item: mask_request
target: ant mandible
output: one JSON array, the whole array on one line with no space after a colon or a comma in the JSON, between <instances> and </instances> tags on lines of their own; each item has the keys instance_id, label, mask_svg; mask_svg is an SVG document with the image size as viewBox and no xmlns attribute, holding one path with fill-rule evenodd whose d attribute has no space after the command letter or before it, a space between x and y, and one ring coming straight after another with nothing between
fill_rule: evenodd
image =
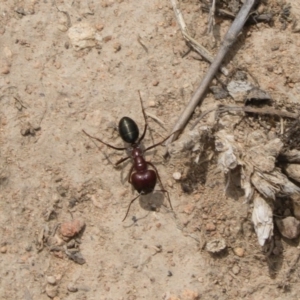
<instances>
[{"instance_id":1,"label":"ant mandible","mask_svg":"<svg viewBox=\"0 0 300 300\"><path fill-rule=\"evenodd\" d=\"M119 122L119 133L124 142L130 144L130 148L126 147L121 148L113 146L96 137L93 137L84 130L82 130L86 135L92 139L94 139L111 148L119 151L130 150L131 155L121 159L114 165L116 166L130 158L132 158L133 162L129 172L128 181L140 195L131 200L124 218L122 222L126 219L132 204L139 196L151 193L154 189L158 178L158 180L162 188L162 192L167 194L169 204L172 210L173 210L168 191L164 189L164 188L157 170L155 166L150 162L145 160L144 155L145 152L162 144L170 137L175 133L173 133L160 142L153 145L143 150L142 150L140 145L146 134L148 125L141 97L140 91L138 91L145 123L143 134L139 138L139 130L135 121L128 117L123 117ZM147 169L149 165L154 169Z\"/></svg>"}]
</instances>

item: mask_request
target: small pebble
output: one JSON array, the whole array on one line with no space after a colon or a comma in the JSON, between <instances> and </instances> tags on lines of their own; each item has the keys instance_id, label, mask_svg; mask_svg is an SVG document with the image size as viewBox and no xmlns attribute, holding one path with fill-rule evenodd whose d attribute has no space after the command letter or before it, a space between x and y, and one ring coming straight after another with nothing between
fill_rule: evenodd
<instances>
[{"instance_id":1,"label":"small pebble","mask_svg":"<svg viewBox=\"0 0 300 300\"><path fill-rule=\"evenodd\" d=\"M240 267L236 265L232 268L232 271L234 275L238 275L240 271Z\"/></svg>"},{"instance_id":2,"label":"small pebble","mask_svg":"<svg viewBox=\"0 0 300 300\"><path fill-rule=\"evenodd\" d=\"M57 27L57 29L63 32L65 32L69 29L68 28L65 24L58 24Z\"/></svg>"},{"instance_id":3,"label":"small pebble","mask_svg":"<svg viewBox=\"0 0 300 300\"><path fill-rule=\"evenodd\" d=\"M216 228L215 224L211 223L207 223L205 227L207 231L215 231L216 229Z\"/></svg>"},{"instance_id":4,"label":"small pebble","mask_svg":"<svg viewBox=\"0 0 300 300\"><path fill-rule=\"evenodd\" d=\"M154 80L152 83L153 86L158 86L159 85L159 81L158 80Z\"/></svg>"},{"instance_id":5,"label":"small pebble","mask_svg":"<svg viewBox=\"0 0 300 300\"><path fill-rule=\"evenodd\" d=\"M102 31L104 27L104 24L100 23L97 23L95 26L95 27L98 31Z\"/></svg>"},{"instance_id":6,"label":"small pebble","mask_svg":"<svg viewBox=\"0 0 300 300\"><path fill-rule=\"evenodd\" d=\"M61 280L62 278L62 274L57 274L56 277L55 277L57 282Z\"/></svg>"},{"instance_id":7,"label":"small pebble","mask_svg":"<svg viewBox=\"0 0 300 300\"><path fill-rule=\"evenodd\" d=\"M193 197L195 201L199 201L201 199L201 195L199 194L195 194Z\"/></svg>"},{"instance_id":8,"label":"small pebble","mask_svg":"<svg viewBox=\"0 0 300 300\"><path fill-rule=\"evenodd\" d=\"M167 185L172 188L173 187L173 183L172 180L168 179L170 180L167 180Z\"/></svg>"},{"instance_id":9,"label":"small pebble","mask_svg":"<svg viewBox=\"0 0 300 300\"><path fill-rule=\"evenodd\" d=\"M279 67L273 71L276 75L278 75L282 74L283 71L281 67Z\"/></svg>"},{"instance_id":10,"label":"small pebble","mask_svg":"<svg viewBox=\"0 0 300 300\"><path fill-rule=\"evenodd\" d=\"M70 222L66 222L62 223L60 229L60 233L65 237L72 237L79 233L85 226L85 222L81 220L77 219Z\"/></svg>"},{"instance_id":11,"label":"small pebble","mask_svg":"<svg viewBox=\"0 0 300 300\"><path fill-rule=\"evenodd\" d=\"M74 293L78 291L78 289L73 283L69 283L67 287L68 291L73 292Z\"/></svg>"},{"instance_id":12,"label":"small pebble","mask_svg":"<svg viewBox=\"0 0 300 300\"><path fill-rule=\"evenodd\" d=\"M59 182L63 180L63 178L59 175L55 177L54 180L55 182ZM56 199L58 200L60 199ZM57 202L58 202L59 201L57 201Z\"/></svg>"},{"instance_id":13,"label":"small pebble","mask_svg":"<svg viewBox=\"0 0 300 300\"><path fill-rule=\"evenodd\" d=\"M56 286L52 286L54 285L47 284L46 287L46 294L51 298L53 298L57 296L58 292L58 287Z\"/></svg>"},{"instance_id":14,"label":"small pebble","mask_svg":"<svg viewBox=\"0 0 300 300\"><path fill-rule=\"evenodd\" d=\"M121 44L118 42L117 42L113 45L114 51L115 52L117 52L121 50Z\"/></svg>"},{"instance_id":15,"label":"small pebble","mask_svg":"<svg viewBox=\"0 0 300 300\"><path fill-rule=\"evenodd\" d=\"M151 107L155 107L156 106L156 102L152 100L152 101L147 102L149 103L148 106Z\"/></svg>"},{"instance_id":16,"label":"small pebble","mask_svg":"<svg viewBox=\"0 0 300 300\"><path fill-rule=\"evenodd\" d=\"M72 249L70 248L75 248L76 243L74 239L71 240L71 241L67 243L67 248Z\"/></svg>"},{"instance_id":17,"label":"small pebble","mask_svg":"<svg viewBox=\"0 0 300 300\"><path fill-rule=\"evenodd\" d=\"M60 69L61 67L61 63L59 61L55 61L54 65L56 69Z\"/></svg>"},{"instance_id":18,"label":"small pebble","mask_svg":"<svg viewBox=\"0 0 300 300\"><path fill-rule=\"evenodd\" d=\"M58 258L63 259L64 257L64 255L62 251L53 251L53 255Z\"/></svg>"},{"instance_id":19,"label":"small pebble","mask_svg":"<svg viewBox=\"0 0 300 300\"><path fill-rule=\"evenodd\" d=\"M86 262L83 256L80 252L68 252L70 253L66 253L69 259L73 260L74 262L79 264L81 265L86 263Z\"/></svg>"},{"instance_id":20,"label":"small pebble","mask_svg":"<svg viewBox=\"0 0 300 300\"><path fill-rule=\"evenodd\" d=\"M68 186L61 185L56 188L56 189L59 195L63 197L65 197L68 191ZM24 135L22 132L20 133L23 135Z\"/></svg>"},{"instance_id":21,"label":"small pebble","mask_svg":"<svg viewBox=\"0 0 300 300\"><path fill-rule=\"evenodd\" d=\"M225 239L221 238L217 238L207 242L206 247L207 251L213 253L217 253L223 251L226 247L226 243Z\"/></svg>"},{"instance_id":22,"label":"small pebble","mask_svg":"<svg viewBox=\"0 0 300 300\"><path fill-rule=\"evenodd\" d=\"M25 248L26 251L29 252L32 250L32 245L28 244Z\"/></svg>"},{"instance_id":23,"label":"small pebble","mask_svg":"<svg viewBox=\"0 0 300 300\"><path fill-rule=\"evenodd\" d=\"M112 38L112 36L110 35L105 37L104 36L103 40L105 43L111 40Z\"/></svg>"},{"instance_id":24,"label":"small pebble","mask_svg":"<svg viewBox=\"0 0 300 300\"><path fill-rule=\"evenodd\" d=\"M237 256L242 257L244 256L245 252L245 250L243 248L237 247L238 248L234 248L234 252Z\"/></svg>"},{"instance_id":25,"label":"small pebble","mask_svg":"<svg viewBox=\"0 0 300 300\"><path fill-rule=\"evenodd\" d=\"M0 69L0 73L3 74L9 74L10 72L10 68L8 66L4 66Z\"/></svg>"},{"instance_id":26,"label":"small pebble","mask_svg":"<svg viewBox=\"0 0 300 300\"><path fill-rule=\"evenodd\" d=\"M56 283L56 278L53 276L47 276L47 278L46 278L48 283L52 285L55 285Z\"/></svg>"},{"instance_id":27,"label":"small pebble","mask_svg":"<svg viewBox=\"0 0 300 300\"><path fill-rule=\"evenodd\" d=\"M208 215L206 214L202 214L202 219L207 220L208 219Z\"/></svg>"},{"instance_id":28,"label":"small pebble","mask_svg":"<svg viewBox=\"0 0 300 300\"><path fill-rule=\"evenodd\" d=\"M198 292L191 290L185 290L182 292L182 296L181 299L184 300L198 300L201 298L199 298L200 296Z\"/></svg>"},{"instance_id":29,"label":"small pebble","mask_svg":"<svg viewBox=\"0 0 300 300\"><path fill-rule=\"evenodd\" d=\"M0 249L0 252L4 254L7 252L7 247L6 246L2 246Z\"/></svg>"},{"instance_id":30,"label":"small pebble","mask_svg":"<svg viewBox=\"0 0 300 300\"><path fill-rule=\"evenodd\" d=\"M276 219L276 224L281 234L285 237L289 239L293 239L298 237L300 234L300 221L299 221L294 217L287 217L283 219Z\"/></svg>"},{"instance_id":31,"label":"small pebble","mask_svg":"<svg viewBox=\"0 0 300 300\"><path fill-rule=\"evenodd\" d=\"M189 215L194 211L195 207L195 205L191 203L190 203L186 205L185 206L183 210L184 212L185 213Z\"/></svg>"},{"instance_id":32,"label":"small pebble","mask_svg":"<svg viewBox=\"0 0 300 300\"><path fill-rule=\"evenodd\" d=\"M180 172L174 172L173 174L173 178L178 181L179 180L180 180L182 175L181 174Z\"/></svg>"}]
</instances>

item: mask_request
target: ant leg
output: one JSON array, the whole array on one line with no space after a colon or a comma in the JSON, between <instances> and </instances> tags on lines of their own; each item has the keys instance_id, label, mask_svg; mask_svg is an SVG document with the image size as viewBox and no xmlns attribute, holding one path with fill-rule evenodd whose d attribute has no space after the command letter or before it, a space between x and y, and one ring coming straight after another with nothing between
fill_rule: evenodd
<instances>
[{"instance_id":1,"label":"ant leg","mask_svg":"<svg viewBox=\"0 0 300 300\"><path fill-rule=\"evenodd\" d=\"M133 171L134 165L132 165L128 174L128 181L131 185L132 184L131 179L131 175Z\"/></svg>"},{"instance_id":2,"label":"ant leg","mask_svg":"<svg viewBox=\"0 0 300 300\"><path fill-rule=\"evenodd\" d=\"M115 166L117 166L131 157L128 156L126 157L121 159L116 162Z\"/></svg>"},{"instance_id":3,"label":"ant leg","mask_svg":"<svg viewBox=\"0 0 300 300\"><path fill-rule=\"evenodd\" d=\"M140 195L140 194L132 200L131 201L129 205L125 216L123 220L122 219L122 223L126 218L129 212L130 208L132 204Z\"/></svg>"},{"instance_id":4,"label":"ant leg","mask_svg":"<svg viewBox=\"0 0 300 300\"><path fill-rule=\"evenodd\" d=\"M161 191L166 193L168 198L169 203L172 210L173 210L173 209L169 195L168 191L164 189L164 187L161 180L158 172L156 167L150 162L147 162L147 164L149 164L155 171L158 179L162 188L162 190Z\"/></svg>"},{"instance_id":5,"label":"ant leg","mask_svg":"<svg viewBox=\"0 0 300 300\"><path fill-rule=\"evenodd\" d=\"M98 138L96 137L94 137L88 134L86 131L82 130L86 135L92 139L94 139L111 148L117 150L121 151L122 150L126 150L126 148L120 148L116 147L104 142Z\"/></svg>"},{"instance_id":6,"label":"ant leg","mask_svg":"<svg viewBox=\"0 0 300 300\"><path fill-rule=\"evenodd\" d=\"M154 148L160 145L161 145L173 135L178 132L182 130L183 129L180 129L176 131L171 134L164 139L160 142L153 145L149 147L144 150L144 153L149 150Z\"/></svg>"},{"instance_id":7,"label":"ant leg","mask_svg":"<svg viewBox=\"0 0 300 300\"><path fill-rule=\"evenodd\" d=\"M137 144L138 144L144 139L146 132L148 126L145 112L142 101L141 95L139 89L138 91L141 105L144 118L145 122L144 130L142 136L138 139Z\"/></svg>"}]
</instances>

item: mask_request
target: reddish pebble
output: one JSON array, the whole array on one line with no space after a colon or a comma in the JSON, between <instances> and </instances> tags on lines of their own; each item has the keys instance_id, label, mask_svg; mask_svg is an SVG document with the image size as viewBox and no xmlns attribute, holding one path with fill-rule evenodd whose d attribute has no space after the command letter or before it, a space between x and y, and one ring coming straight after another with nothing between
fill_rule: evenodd
<instances>
[{"instance_id":1,"label":"reddish pebble","mask_svg":"<svg viewBox=\"0 0 300 300\"><path fill-rule=\"evenodd\" d=\"M4 66L0 69L0 73L3 74L9 74L10 72L10 70L8 66Z\"/></svg>"},{"instance_id":2,"label":"reddish pebble","mask_svg":"<svg viewBox=\"0 0 300 300\"><path fill-rule=\"evenodd\" d=\"M60 232L62 235L62 236L71 238L72 237L78 234L85 226L85 225L84 221L80 220L77 219L70 222L61 223Z\"/></svg>"},{"instance_id":3,"label":"reddish pebble","mask_svg":"<svg viewBox=\"0 0 300 300\"><path fill-rule=\"evenodd\" d=\"M190 214L194 211L195 207L195 205L190 203L190 204L185 205L184 209L183 209L185 213L189 215Z\"/></svg>"},{"instance_id":4,"label":"reddish pebble","mask_svg":"<svg viewBox=\"0 0 300 300\"><path fill-rule=\"evenodd\" d=\"M211 223L207 223L205 227L207 231L215 231L216 229L216 228L215 224Z\"/></svg>"},{"instance_id":5,"label":"reddish pebble","mask_svg":"<svg viewBox=\"0 0 300 300\"><path fill-rule=\"evenodd\" d=\"M96 25L95 23L95 27L98 31L102 31L104 27L105 26L101 23L97 23Z\"/></svg>"},{"instance_id":6,"label":"reddish pebble","mask_svg":"<svg viewBox=\"0 0 300 300\"><path fill-rule=\"evenodd\" d=\"M180 299L185 300L199 300L200 298L199 293L195 291L191 290L184 290L182 293L182 298Z\"/></svg>"},{"instance_id":7,"label":"reddish pebble","mask_svg":"<svg viewBox=\"0 0 300 300\"><path fill-rule=\"evenodd\" d=\"M236 255L240 257L243 257L245 253L245 250L243 248L237 247L238 248L234 248L233 250Z\"/></svg>"},{"instance_id":8,"label":"reddish pebble","mask_svg":"<svg viewBox=\"0 0 300 300\"><path fill-rule=\"evenodd\" d=\"M104 42L106 43L112 39L112 37L110 34L109 36L105 36L103 39Z\"/></svg>"},{"instance_id":9,"label":"reddish pebble","mask_svg":"<svg viewBox=\"0 0 300 300\"><path fill-rule=\"evenodd\" d=\"M53 255L58 258L63 259L64 255L62 252L63 251L52 251Z\"/></svg>"},{"instance_id":10,"label":"reddish pebble","mask_svg":"<svg viewBox=\"0 0 300 300\"><path fill-rule=\"evenodd\" d=\"M0 252L3 253L3 254L7 252L7 247L5 246L3 246L0 248Z\"/></svg>"}]
</instances>

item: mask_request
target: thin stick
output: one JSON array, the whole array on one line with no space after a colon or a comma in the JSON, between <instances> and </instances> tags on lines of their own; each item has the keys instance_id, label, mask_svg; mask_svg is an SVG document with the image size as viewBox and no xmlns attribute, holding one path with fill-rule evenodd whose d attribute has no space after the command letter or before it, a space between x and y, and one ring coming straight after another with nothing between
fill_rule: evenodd
<instances>
[{"instance_id":1,"label":"thin stick","mask_svg":"<svg viewBox=\"0 0 300 300\"><path fill-rule=\"evenodd\" d=\"M233 44L244 25L248 17L250 11L256 0L246 0L240 10L236 18L233 22L231 26L226 34L223 42L219 51L207 72L206 76L205 76L186 107L173 128L172 131L173 132L181 128L184 128L195 109L202 99L209 85L214 77L220 66L225 56L230 48ZM177 136L175 133L167 142L167 144L173 141Z\"/></svg>"},{"instance_id":2,"label":"thin stick","mask_svg":"<svg viewBox=\"0 0 300 300\"><path fill-rule=\"evenodd\" d=\"M218 110L219 112L232 111L240 111L265 115L275 115L282 118L283 117L293 119L298 119L299 117L299 113L293 113L275 109L270 107L266 108L256 108L247 106L245 107L235 106L231 106L227 105L229 106L220 106Z\"/></svg>"},{"instance_id":3,"label":"thin stick","mask_svg":"<svg viewBox=\"0 0 300 300\"><path fill-rule=\"evenodd\" d=\"M138 44L139 43L141 45L146 52L147 53L148 53L148 49L144 44L142 41L141 37L140 36L139 34L137 37Z\"/></svg>"},{"instance_id":4,"label":"thin stick","mask_svg":"<svg viewBox=\"0 0 300 300\"><path fill-rule=\"evenodd\" d=\"M208 27L208 33L213 33L213 27L215 23L215 16L216 4L216 0L213 0L212 3L210 10L209 16Z\"/></svg>"},{"instance_id":5,"label":"thin stick","mask_svg":"<svg viewBox=\"0 0 300 300\"><path fill-rule=\"evenodd\" d=\"M148 112L147 113L146 112L147 116L151 118L155 121L166 131L166 129L164 125L165 125L164 122L154 115Z\"/></svg>"},{"instance_id":6,"label":"thin stick","mask_svg":"<svg viewBox=\"0 0 300 300\"><path fill-rule=\"evenodd\" d=\"M13 97L21 106L21 110L23 108L27 109L27 108L22 102L19 98L18 96L13 96Z\"/></svg>"},{"instance_id":7,"label":"thin stick","mask_svg":"<svg viewBox=\"0 0 300 300\"><path fill-rule=\"evenodd\" d=\"M190 130L193 130L200 120L202 119L208 114L218 109L219 108L212 108L214 109L210 109L202 113L201 114L194 122L193 125L192 125Z\"/></svg>"},{"instance_id":8,"label":"thin stick","mask_svg":"<svg viewBox=\"0 0 300 300\"><path fill-rule=\"evenodd\" d=\"M177 4L177 0L171 0L171 1L175 15L176 18L181 30L183 36L195 51L197 52L208 61L211 63L213 62L213 55L205 48L201 45L194 39L191 37L189 33L186 25L181 12ZM228 71L226 68L222 67L220 69L222 73L226 76L230 73Z\"/></svg>"}]
</instances>

